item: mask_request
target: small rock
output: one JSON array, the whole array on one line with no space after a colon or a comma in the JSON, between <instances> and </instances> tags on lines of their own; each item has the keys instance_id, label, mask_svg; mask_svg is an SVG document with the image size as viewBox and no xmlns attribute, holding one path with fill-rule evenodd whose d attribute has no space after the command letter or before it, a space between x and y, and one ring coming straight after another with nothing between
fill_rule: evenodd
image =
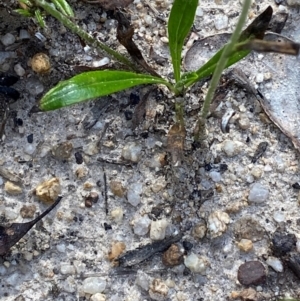
<instances>
[{"instance_id":1,"label":"small rock","mask_svg":"<svg viewBox=\"0 0 300 301\"><path fill-rule=\"evenodd\" d=\"M207 223L208 233L212 239L219 236L223 234L222 233L226 231L227 227L227 225L230 221L230 219L229 215L225 212L219 211L215 211L209 215Z\"/></svg>"},{"instance_id":2,"label":"small rock","mask_svg":"<svg viewBox=\"0 0 300 301\"><path fill-rule=\"evenodd\" d=\"M203 10L199 5L196 10L196 16L198 17L202 17L204 14Z\"/></svg>"},{"instance_id":3,"label":"small rock","mask_svg":"<svg viewBox=\"0 0 300 301\"><path fill-rule=\"evenodd\" d=\"M58 196L61 192L61 188L59 179L57 178L52 178L52 179L45 181L41 183L36 187L35 192L36 195L39 200L45 203L52 203L56 200Z\"/></svg>"},{"instance_id":4,"label":"small rock","mask_svg":"<svg viewBox=\"0 0 300 301\"><path fill-rule=\"evenodd\" d=\"M119 257L119 255L123 253L126 248L126 245L122 242L116 242L112 244L111 249L108 254L108 258L111 262L112 261Z\"/></svg>"},{"instance_id":5,"label":"small rock","mask_svg":"<svg viewBox=\"0 0 300 301\"><path fill-rule=\"evenodd\" d=\"M273 246L272 250L274 255L280 257L284 256L295 248L297 240L296 236L293 234L287 234L278 230L277 229L273 236L272 240Z\"/></svg>"},{"instance_id":6,"label":"small rock","mask_svg":"<svg viewBox=\"0 0 300 301\"><path fill-rule=\"evenodd\" d=\"M236 294L234 297L233 291L232 296L235 299L239 298L243 301L258 301L258 295L254 288L247 288L240 292L236 292Z\"/></svg>"},{"instance_id":7,"label":"small rock","mask_svg":"<svg viewBox=\"0 0 300 301\"><path fill-rule=\"evenodd\" d=\"M7 181L4 186L4 191L8 193L9 194L14 195L18 195L23 193L21 192L23 192L21 187L9 181Z\"/></svg>"},{"instance_id":8,"label":"small rock","mask_svg":"<svg viewBox=\"0 0 300 301\"><path fill-rule=\"evenodd\" d=\"M99 153L99 149L98 142L91 142L83 146L83 152L87 155L91 156L95 155Z\"/></svg>"},{"instance_id":9,"label":"small rock","mask_svg":"<svg viewBox=\"0 0 300 301\"><path fill-rule=\"evenodd\" d=\"M170 267L176 266L181 264L183 262L184 248L179 244L172 244L169 248L168 250L163 253L162 261L165 266Z\"/></svg>"},{"instance_id":10,"label":"small rock","mask_svg":"<svg viewBox=\"0 0 300 301\"><path fill-rule=\"evenodd\" d=\"M227 28L228 24L228 17L226 15L222 15L220 14L215 16L215 20L214 21L215 27L217 30L221 30Z\"/></svg>"},{"instance_id":11,"label":"small rock","mask_svg":"<svg viewBox=\"0 0 300 301\"><path fill-rule=\"evenodd\" d=\"M105 290L106 286L106 280L99 277L88 277L90 278L86 278L83 282L83 291L88 294L92 294L101 293Z\"/></svg>"},{"instance_id":12,"label":"small rock","mask_svg":"<svg viewBox=\"0 0 300 301\"><path fill-rule=\"evenodd\" d=\"M31 60L31 67L33 71L39 74L44 74L49 72L51 68L50 60L48 56L44 53L38 53L34 55Z\"/></svg>"},{"instance_id":13,"label":"small rock","mask_svg":"<svg viewBox=\"0 0 300 301\"><path fill-rule=\"evenodd\" d=\"M300 6L300 0L287 0L287 4L290 6Z\"/></svg>"},{"instance_id":14,"label":"small rock","mask_svg":"<svg viewBox=\"0 0 300 301\"><path fill-rule=\"evenodd\" d=\"M253 249L253 244L251 240L247 239L241 239L241 241L237 244L240 250L242 250L244 252L248 252Z\"/></svg>"},{"instance_id":15,"label":"small rock","mask_svg":"<svg viewBox=\"0 0 300 301\"><path fill-rule=\"evenodd\" d=\"M75 274L75 267L73 265L66 263L60 263L60 270L61 274L66 275L68 274L73 275Z\"/></svg>"},{"instance_id":16,"label":"small rock","mask_svg":"<svg viewBox=\"0 0 300 301\"><path fill-rule=\"evenodd\" d=\"M258 73L256 76L256 82L258 83L262 83L264 80L264 74L262 73Z\"/></svg>"},{"instance_id":17,"label":"small rock","mask_svg":"<svg viewBox=\"0 0 300 301\"><path fill-rule=\"evenodd\" d=\"M97 294L92 295L90 299L92 301L106 301L106 297L105 295L100 293L95 293Z\"/></svg>"},{"instance_id":18,"label":"small rock","mask_svg":"<svg viewBox=\"0 0 300 301\"><path fill-rule=\"evenodd\" d=\"M36 207L33 203L32 205L23 205L20 211L20 216L21 214L22 218L33 218L36 211Z\"/></svg>"},{"instance_id":19,"label":"small rock","mask_svg":"<svg viewBox=\"0 0 300 301\"><path fill-rule=\"evenodd\" d=\"M92 207L92 205L98 202L99 198L99 196L97 192L90 192L85 198L85 206L88 207Z\"/></svg>"},{"instance_id":20,"label":"small rock","mask_svg":"<svg viewBox=\"0 0 300 301\"><path fill-rule=\"evenodd\" d=\"M280 223L285 221L285 215L284 213L280 211L277 211L273 213L273 218L276 222Z\"/></svg>"},{"instance_id":21,"label":"small rock","mask_svg":"<svg viewBox=\"0 0 300 301\"><path fill-rule=\"evenodd\" d=\"M182 244L183 242L183 247L187 253L189 251L193 248L193 244L191 242L187 241L183 241Z\"/></svg>"},{"instance_id":22,"label":"small rock","mask_svg":"<svg viewBox=\"0 0 300 301\"><path fill-rule=\"evenodd\" d=\"M238 120L238 125L242 130L246 130L250 128L250 122L249 118L245 116L241 116Z\"/></svg>"},{"instance_id":23,"label":"small rock","mask_svg":"<svg viewBox=\"0 0 300 301\"><path fill-rule=\"evenodd\" d=\"M207 227L206 223L204 219L201 219L200 222L195 225L192 230L192 236L196 239L201 239L205 237L207 231Z\"/></svg>"},{"instance_id":24,"label":"small rock","mask_svg":"<svg viewBox=\"0 0 300 301\"><path fill-rule=\"evenodd\" d=\"M258 179L261 178L263 171L261 168L256 166L257 167L253 167L252 171L251 169L251 174L252 174L254 178Z\"/></svg>"},{"instance_id":25,"label":"small rock","mask_svg":"<svg viewBox=\"0 0 300 301\"><path fill-rule=\"evenodd\" d=\"M211 171L209 174L209 175L212 180L212 181L216 182L220 182L222 179L222 177L220 173L216 171Z\"/></svg>"},{"instance_id":26,"label":"small rock","mask_svg":"<svg viewBox=\"0 0 300 301\"><path fill-rule=\"evenodd\" d=\"M15 44L16 38L10 33L6 33L5 35L0 38L1 41L4 46L8 46L13 44L14 42Z\"/></svg>"},{"instance_id":27,"label":"small rock","mask_svg":"<svg viewBox=\"0 0 300 301\"><path fill-rule=\"evenodd\" d=\"M136 279L135 283L145 291L147 291L149 290L150 282L150 277L146 273L139 269L137 273Z\"/></svg>"},{"instance_id":28,"label":"small rock","mask_svg":"<svg viewBox=\"0 0 300 301\"><path fill-rule=\"evenodd\" d=\"M161 301L159 300L163 300L167 297L169 289L167 285L160 279L154 279L150 286L149 293L151 299Z\"/></svg>"},{"instance_id":29,"label":"small rock","mask_svg":"<svg viewBox=\"0 0 300 301\"><path fill-rule=\"evenodd\" d=\"M246 286L263 284L266 280L266 272L264 267L262 263L258 261L248 261L240 266L238 270L238 280L241 284Z\"/></svg>"},{"instance_id":30,"label":"small rock","mask_svg":"<svg viewBox=\"0 0 300 301\"><path fill-rule=\"evenodd\" d=\"M14 68L15 73L20 77L23 77L25 75L25 71L23 67L22 67L20 63L19 63L15 65Z\"/></svg>"},{"instance_id":31,"label":"small rock","mask_svg":"<svg viewBox=\"0 0 300 301\"><path fill-rule=\"evenodd\" d=\"M79 179L81 179L87 176L88 175L88 171L87 168L83 167L79 167L75 172L76 177Z\"/></svg>"},{"instance_id":32,"label":"small rock","mask_svg":"<svg viewBox=\"0 0 300 301\"><path fill-rule=\"evenodd\" d=\"M261 184L260 183L256 183L252 185L252 186L249 193L248 200L250 202L257 203L261 203L265 202L268 198L269 194L269 190Z\"/></svg>"},{"instance_id":33,"label":"small rock","mask_svg":"<svg viewBox=\"0 0 300 301\"><path fill-rule=\"evenodd\" d=\"M65 160L69 159L71 156L73 150L73 146L71 142L67 141L54 146L51 151L52 155L58 159Z\"/></svg>"},{"instance_id":34,"label":"small rock","mask_svg":"<svg viewBox=\"0 0 300 301\"><path fill-rule=\"evenodd\" d=\"M166 187L167 183L164 177L158 177L154 182L151 187L152 191L155 193L159 192L160 191Z\"/></svg>"},{"instance_id":35,"label":"small rock","mask_svg":"<svg viewBox=\"0 0 300 301\"><path fill-rule=\"evenodd\" d=\"M38 78L32 77L26 81L26 90L33 96L35 96L42 93L44 90L44 86Z\"/></svg>"},{"instance_id":36,"label":"small rock","mask_svg":"<svg viewBox=\"0 0 300 301\"><path fill-rule=\"evenodd\" d=\"M113 194L119 197L123 197L126 191L126 190L123 186L121 182L116 180L111 180L113 181L110 181L109 185L111 190Z\"/></svg>"},{"instance_id":37,"label":"small rock","mask_svg":"<svg viewBox=\"0 0 300 301\"><path fill-rule=\"evenodd\" d=\"M241 150L245 147L244 144L238 141L225 140L222 145L222 148L224 152L225 152L228 157L232 157L236 155L241 152Z\"/></svg>"},{"instance_id":38,"label":"small rock","mask_svg":"<svg viewBox=\"0 0 300 301\"><path fill-rule=\"evenodd\" d=\"M141 217L135 221L134 220L134 225L133 229L135 234L141 236L145 235L149 232L149 228L151 223L151 221L147 215L143 215L145 216Z\"/></svg>"},{"instance_id":39,"label":"small rock","mask_svg":"<svg viewBox=\"0 0 300 301\"><path fill-rule=\"evenodd\" d=\"M259 241L263 239L265 234L265 229L255 220L251 217L249 217L245 216L235 222L234 227L234 233L237 240L245 239L249 239L253 242Z\"/></svg>"},{"instance_id":40,"label":"small rock","mask_svg":"<svg viewBox=\"0 0 300 301\"><path fill-rule=\"evenodd\" d=\"M81 153L82 152L77 152L74 154L75 158L77 164L82 164L83 162L83 157Z\"/></svg>"},{"instance_id":41,"label":"small rock","mask_svg":"<svg viewBox=\"0 0 300 301\"><path fill-rule=\"evenodd\" d=\"M282 262L278 258L271 256L270 255L266 261L266 263L270 266L277 272L283 272L283 266Z\"/></svg>"},{"instance_id":42,"label":"small rock","mask_svg":"<svg viewBox=\"0 0 300 301\"><path fill-rule=\"evenodd\" d=\"M140 203L141 199L141 195L143 190L143 186L142 183L134 183L132 184L131 184L128 190L127 195L127 199L130 204L135 207Z\"/></svg>"},{"instance_id":43,"label":"small rock","mask_svg":"<svg viewBox=\"0 0 300 301\"><path fill-rule=\"evenodd\" d=\"M153 221L151 222L150 233L150 238L153 240L162 240L165 238L166 228L168 224L167 220L165 219L160 219L162 220Z\"/></svg>"},{"instance_id":44,"label":"small rock","mask_svg":"<svg viewBox=\"0 0 300 301\"><path fill-rule=\"evenodd\" d=\"M114 220L116 223L120 223L123 219L123 217L124 213L122 208L120 207L116 207L118 208L113 209L110 214L110 215L113 221Z\"/></svg>"},{"instance_id":45,"label":"small rock","mask_svg":"<svg viewBox=\"0 0 300 301\"><path fill-rule=\"evenodd\" d=\"M36 147L32 144L26 144L24 150L25 153L29 155L33 155L35 153L36 149Z\"/></svg>"},{"instance_id":46,"label":"small rock","mask_svg":"<svg viewBox=\"0 0 300 301\"><path fill-rule=\"evenodd\" d=\"M139 162L140 159L142 154L142 147L136 143L134 142L130 142L126 144L122 150L122 156L124 159L132 162L135 163Z\"/></svg>"},{"instance_id":47,"label":"small rock","mask_svg":"<svg viewBox=\"0 0 300 301\"><path fill-rule=\"evenodd\" d=\"M20 29L19 38L21 40L29 40L31 37L28 31L24 29Z\"/></svg>"},{"instance_id":48,"label":"small rock","mask_svg":"<svg viewBox=\"0 0 300 301\"><path fill-rule=\"evenodd\" d=\"M206 270L209 265L209 262L206 257L197 255L193 253L189 253L191 254L187 256L184 259L184 264L191 272L200 274L205 275Z\"/></svg>"}]
</instances>

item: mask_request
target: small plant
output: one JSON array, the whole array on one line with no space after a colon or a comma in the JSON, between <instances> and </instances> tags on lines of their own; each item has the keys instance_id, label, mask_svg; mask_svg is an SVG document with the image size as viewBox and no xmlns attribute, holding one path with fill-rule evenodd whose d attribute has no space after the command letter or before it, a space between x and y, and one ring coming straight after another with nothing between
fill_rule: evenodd
<instances>
[{"instance_id":1,"label":"small plant","mask_svg":"<svg viewBox=\"0 0 300 301\"><path fill-rule=\"evenodd\" d=\"M161 84L166 86L175 97L175 108L177 120L176 126L184 130L184 96L188 88L203 79L213 75L198 121L195 132L195 140L200 139L201 135L205 130L205 122L214 93L224 69L237 62L249 54L252 49L266 51L274 51L274 47L267 49L265 40L263 48L260 41L264 35L272 16L272 10L270 6L259 16L242 32L242 28L246 20L251 0L245 0L242 9L236 28L229 42L225 45L207 62L200 68L194 72L182 73L181 68L182 50L184 42L191 28L194 21L198 0L174 0L168 22L168 30L169 44L174 74L174 82L165 79L156 73L143 61L142 65L147 73L140 72L136 65L125 57L97 40L77 26L72 19L74 15L69 5L63 0L51 0L52 4L44 0L20 0L20 2L25 3L31 16L35 13L34 7L38 9L39 23L44 26L41 9L50 14L73 32L77 34L89 44L108 53L111 57L135 71L106 70L86 72L75 76L68 80L63 81L46 93L39 102L39 109L43 111L53 110L77 103L107 95L139 85L148 84ZM26 16L26 9L21 9L20 13ZM125 45L130 55L135 58L128 49ZM149 67L145 69L145 64Z\"/></svg>"}]
</instances>

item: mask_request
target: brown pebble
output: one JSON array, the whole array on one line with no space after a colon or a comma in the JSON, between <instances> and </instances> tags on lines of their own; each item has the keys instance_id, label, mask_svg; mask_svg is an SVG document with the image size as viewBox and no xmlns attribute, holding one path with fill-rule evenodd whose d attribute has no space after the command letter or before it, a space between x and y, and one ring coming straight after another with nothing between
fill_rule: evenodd
<instances>
[{"instance_id":1,"label":"brown pebble","mask_svg":"<svg viewBox=\"0 0 300 301\"><path fill-rule=\"evenodd\" d=\"M12 195L17 195L22 194L22 188L19 186L9 181L7 181L4 186L4 191L9 194Z\"/></svg>"},{"instance_id":2,"label":"brown pebble","mask_svg":"<svg viewBox=\"0 0 300 301\"><path fill-rule=\"evenodd\" d=\"M112 244L111 249L108 254L108 259L111 261L115 260L119 255L123 253L123 252L126 248L126 245L122 242L116 242Z\"/></svg>"},{"instance_id":3,"label":"brown pebble","mask_svg":"<svg viewBox=\"0 0 300 301\"><path fill-rule=\"evenodd\" d=\"M126 191L126 189L125 189L120 181L113 180L111 181L110 181L109 185L111 190L113 194L119 197L123 197Z\"/></svg>"},{"instance_id":4,"label":"brown pebble","mask_svg":"<svg viewBox=\"0 0 300 301\"><path fill-rule=\"evenodd\" d=\"M23 205L23 206L20 211L20 216L21 214L22 218L33 218L34 216L35 211L36 213L36 206L32 204L33 205Z\"/></svg>"},{"instance_id":5,"label":"brown pebble","mask_svg":"<svg viewBox=\"0 0 300 301\"><path fill-rule=\"evenodd\" d=\"M167 251L164 252L162 259L163 264L169 267L180 265L183 261L184 249L178 244L172 244Z\"/></svg>"},{"instance_id":6,"label":"brown pebble","mask_svg":"<svg viewBox=\"0 0 300 301\"><path fill-rule=\"evenodd\" d=\"M38 53L34 55L31 60L31 67L34 72L41 74L47 73L50 71L51 67L50 60L48 56L44 53Z\"/></svg>"},{"instance_id":7,"label":"brown pebble","mask_svg":"<svg viewBox=\"0 0 300 301\"><path fill-rule=\"evenodd\" d=\"M67 141L54 146L51 151L53 156L57 158L57 159L66 160L70 158L73 150L73 146L71 142Z\"/></svg>"},{"instance_id":8,"label":"brown pebble","mask_svg":"<svg viewBox=\"0 0 300 301\"><path fill-rule=\"evenodd\" d=\"M99 198L99 196L97 192L90 192L85 198L85 206L88 207L92 207L93 204L98 202Z\"/></svg>"},{"instance_id":9,"label":"brown pebble","mask_svg":"<svg viewBox=\"0 0 300 301\"><path fill-rule=\"evenodd\" d=\"M60 182L58 178L52 178L49 180L45 181L41 183L36 187L35 192L36 195L39 200L45 203L52 203L57 199L59 194L61 193L61 189Z\"/></svg>"},{"instance_id":10,"label":"brown pebble","mask_svg":"<svg viewBox=\"0 0 300 301\"><path fill-rule=\"evenodd\" d=\"M257 221L253 218L249 216L245 216L238 220L234 225L234 233L237 240L245 239L249 239L253 242L255 242L259 241L263 239L265 235L265 229L260 225L258 221Z\"/></svg>"},{"instance_id":11,"label":"brown pebble","mask_svg":"<svg viewBox=\"0 0 300 301\"><path fill-rule=\"evenodd\" d=\"M83 185L83 189L85 190L89 190L93 188L93 184L89 182L85 182Z\"/></svg>"},{"instance_id":12,"label":"brown pebble","mask_svg":"<svg viewBox=\"0 0 300 301\"><path fill-rule=\"evenodd\" d=\"M263 284L266 280L266 272L264 267L262 263L258 261L248 261L241 265L238 270L238 280L241 284L246 286Z\"/></svg>"}]
</instances>

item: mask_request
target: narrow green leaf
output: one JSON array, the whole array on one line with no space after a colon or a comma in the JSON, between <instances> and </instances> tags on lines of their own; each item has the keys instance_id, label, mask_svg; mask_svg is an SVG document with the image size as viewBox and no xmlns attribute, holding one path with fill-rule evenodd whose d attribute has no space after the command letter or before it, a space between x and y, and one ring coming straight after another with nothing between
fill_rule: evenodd
<instances>
[{"instance_id":1,"label":"narrow green leaf","mask_svg":"<svg viewBox=\"0 0 300 301\"><path fill-rule=\"evenodd\" d=\"M25 17L33 17L33 15L29 10L23 9L15 9L14 11Z\"/></svg>"},{"instance_id":2,"label":"narrow green leaf","mask_svg":"<svg viewBox=\"0 0 300 301\"><path fill-rule=\"evenodd\" d=\"M168 25L168 29L169 45L172 61L174 72L175 82L179 81L180 77L181 54L184 41L186 37L190 30L194 20L196 9L198 4L198 0L175 0L172 7L169 18Z\"/></svg>"},{"instance_id":3,"label":"narrow green leaf","mask_svg":"<svg viewBox=\"0 0 300 301\"><path fill-rule=\"evenodd\" d=\"M39 108L44 111L54 110L77 103L103 96L105 96L122 90L139 85L146 84L163 84L169 86L171 85L163 79L149 75L135 73L123 71L92 71L77 75L70 79L62 82L47 92L40 101Z\"/></svg>"},{"instance_id":4,"label":"narrow green leaf","mask_svg":"<svg viewBox=\"0 0 300 301\"><path fill-rule=\"evenodd\" d=\"M66 0L52 0L52 1L55 5L61 12L67 16L72 17L74 17L74 13L71 7Z\"/></svg>"},{"instance_id":5,"label":"narrow green leaf","mask_svg":"<svg viewBox=\"0 0 300 301\"><path fill-rule=\"evenodd\" d=\"M41 11L38 9L37 8L34 12L35 16L36 19L39 24L42 28L45 28L46 26L46 24L43 16L42 15Z\"/></svg>"}]
</instances>

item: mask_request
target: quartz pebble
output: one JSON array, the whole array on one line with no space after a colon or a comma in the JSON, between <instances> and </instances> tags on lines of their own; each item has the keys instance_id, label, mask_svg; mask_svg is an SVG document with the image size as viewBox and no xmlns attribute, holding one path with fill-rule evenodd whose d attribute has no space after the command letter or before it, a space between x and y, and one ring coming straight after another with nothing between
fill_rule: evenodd
<instances>
[{"instance_id":1,"label":"quartz pebble","mask_svg":"<svg viewBox=\"0 0 300 301\"><path fill-rule=\"evenodd\" d=\"M22 68L21 63L20 65L19 63L15 65L14 68L15 73L20 77L23 77L25 75L25 71L23 67Z\"/></svg>"},{"instance_id":2,"label":"quartz pebble","mask_svg":"<svg viewBox=\"0 0 300 301\"><path fill-rule=\"evenodd\" d=\"M290 6L300 6L300 0L287 0L287 4Z\"/></svg>"},{"instance_id":3,"label":"quartz pebble","mask_svg":"<svg viewBox=\"0 0 300 301\"><path fill-rule=\"evenodd\" d=\"M35 192L37 198L43 202L48 203L52 203L56 200L58 196L61 192L61 188L59 179L57 178L52 178L49 180L47 180L41 183L36 187Z\"/></svg>"},{"instance_id":4,"label":"quartz pebble","mask_svg":"<svg viewBox=\"0 0 300 301\"><path fill-rule=\"evenodd\" d=\"M264 80L264 74L262 73L258 73L256 76L256 82L258 83L262 83Z\"/></svg>"},{"instance_id":5,"label":"quartz pebble","mask_svg":"<svg viewBox=\"0 0 300 301\"><path fill-rule=\"evenodd\" d=\"M261 184L260 183L256 183L254 184L253 184L250 190L248 198L248 201L254 203L261 203L265 202L268 198L269 194L269 190Z\"/></svg>"},{"instance_id":6,"label":"quartz pebble","mask_svg":"<svg viewBox=\"0 0 300 301\"><path fill-rule=\"evenodd\" d=\"M220 14L215 16L215 20L214 21L215 27L217 30L221 30L227 28L228 24L228 17L226 15L222 15Z\"/></svg>"},{"instance_id":7,"label":"quartz pebble","mask_svg":"<svg viewBox=\"0 0 300 301\"><path fill-rule=\"evenodd\" d=\"M122 156L124 159L132 162L135 163L139 162L142 152L142 147L136 143L134 142L130 142L126 144L122 150Z\"/></svg>"},{"instance_id":8,"label":"quartz pebble","mask_svg":"<svg viewBox=\"0 0 300 301\"><path fill-rule=\"evenodd\" d=\"M4 190L9 194L13 195L17 195L22 194L22 188L19 186L9 181L7 181L4 186Z\"/></svg>"},{"instance_id":9,"label":"quartz pebble","mask_svg":"<svg viewBox=\"0 0 300 301\"><path fill-rule=\"evenodd\" d=\"M90 299L92 301L106 301L106 297L105 295L100 293L95 293L97 294L92 295Z\"/></svg>"},{"instance_id":10,"label":"quartz pebble","mask_svg":"<svg viewBox=\"0 0 300 301\"><path fill-rule=\"evenodd\" d=\"M272 256L269 256L267 260L266 259L266 263L270 266L277 272L283 272L283 265L280 259L277 258Z\"/></svg>"},{"instance_id":11,"label":"quartz pebble","mask_svg":"<svg viewBox=\"0 0 300 301\"><path fill-rule=\"evenodd\" d=\"M26 144L24 150L25 153L29 155L33 155L35 153L36 149L36 147L32 144Z\"/></svg>"},{"instance_id":12,"label":"quartz pebble","mask_svg":"<svg viewBox=\"0 0 300 301\"><path fill-rule=\"evenodd\" d=\"M30 39L31 36L30 35L28 31L24 29L20 29L19 38L21 40L25 40Z\"/></svg>"},{"instance_id":13,"label":"quartz pebble","mask_svg":"<svg viewBox=\"0 0 300 301\"><path fill-rule=\"evenodd\" d=\"M220 182L222 179L222 177L220 173L216 171L211 171L209 174L209 175L212 180L212 181L216 182Z\"/></svg>"},{"instance_id":14,"label":"quartz pebble","mask_svg":"<svg viewBox=\"0 0 300 301\"><path fill-rule=\"evenodd\" d=\"M241 241L239 241L237 245L238 245L239 249L243 251L244 252L248 252L253 249L253 244L251 240L247 239L241 239Z\"/></svg>"},{"instance_id":15,"label":"quartz pebble","mask_svg":"<svg viewBox=\"0 0 300 301\"><path fill-rule=\"evenodd\" d=\"M26 83L26 90L33 96L35 96L43 92L44 90L44 86L39 79L35 78L36 77L32 77L28 79Z\"/></svg>"},{"instance_id":16,"label":"quartz pebble","mask_svg":"<svg viewBox=\"0 0 300 301\"><path fill-rule=\"evenodd\" d=\"M244 144L238 141L225 140L222 145L222 148L224 152L225 152L228 157L232 157L238 154L244 148Z\"/></svg>"},{"instance_id":17,"label":"quartz pebble","mask_svg":"<svg viewBox=\"0 0 300 301\"><path fill-rule=\"evenodd\" d=\"M197 255L198 254L190 253L189 255L184 258L184 265L194 273L197 273L205 275L206 270L209 265L209 262L206 257Z\"/></svg>"},{"instance_id":18,"label":"quartz pebble","mask_svg":"<svg viewBox=\"0 0 300 301\"><path fill-rule=\"evenodd\" d=\"M167 285L160 279L154 279L150 286L149 293L151 299L160 301L161 300L165 300L166 296L167 297L169 289Z\"/></svg>"},{"instance_id":19,"label":"quartz pebble","mask_svg":"<svg viewBox=\"0 0 300 301\"><path fill-rule=\"evenodd\" d=\"M262 263L258 261L248 261L241 265L238 270L238 279L241 284L246 286L263 284L266 280L266 272L264 267Z\"/></svg>"},{"instance_id":20,"label":"quartz pebble","mask_svg":"<svg viewBox=\"0 0 300 301\"><path fill-rule=\"evenodd\" d=\"M285 221L285 217L284 213L280 211L277 211L273 213L273 218L276 222L280 223Z\"/></svg>"},{"instance_id":21,"label":"quartz pebble","mask_svg":"<svg viewBox=\"0 0 300 301\"><path fill-rule=\"evenodd\" d=\"M83 282L83 286L82 288L85 293L90 294L102 293L105 290L106 286L106 282L103 278L97 277L87 277Z\"/></svg>"},{"instance_id":22,"label":"quartz pebble","mask_svg":"<svg viewBox=\"0 0 300 301\"><path fill-rule=\"evenodd\" d=\"M124 213L122 208L120 207L116 207L118 208L113 209L110 214L112 220L116 222L116 223L120 223L123 219L123 215Z\"/></svg>"},{"instance_id":23,"label":"quartz pebble","mask_svg":"<svg viewBox=\"0 0 300 301\"><path fill-rule=\"evenodd\" d=\"M13 44L14 42L15 44L16 38L10 33L6 33L5 35L0 38L1 41L4 46L8 46Z\"/></svg>"},{"instance_id":24,"label":"quartz pebble","mask_svg":"<svg viewBox=\"0 0 300 301\"><path fill-rule=\"evenodd\" d=\"M215 211L209 215L207 223L208 233L211 238L214 238L219 236L223 234L222 233L226 231L227 227L227 225L230 221L230 219L229 215L225 212L219 211Z\"/></svg>"},{"instance_id":25,"label":"quartz pebble","mask_svg":"<svg viewBox=\"0 0 300 301\"><path fill-rule=\"evenodd\" d=\"M143 190L143 186L142 183L134 183L132 184L131 184L128 190L127 195L127 199L130 204L135 207L140 203L141 199L141 195Z\"/></svg>"},{"instance_id":26,"label":"quartz pebble","mask_svg":"<svg viewBox=\"0 0 300 301\"><path fill-rule=\"evenodd\" d=\"M242 130L246 130L249 129L250 125L250 121L248 117L242 115L238 120L238 125Z\"/></svg>"},{"instance_id":27,"label":"quartz pebble","mask_svg":"<svg viewBox=\"0 0 300 301\"><path fill-rule=\"evenodd\" d=\"M116 259L119 255L123 253L123 252L126 248L126 245L122 242L116 242L112 244L111 249L109 252L108 257L109 260L112 261Z\"/></svg>"},{"instance_id":28,"label":"quartz pebble","mask_svg":"<svg viewBox=\"0 0 300 301\"><path fill-rule=\"evenodd\" d=\"M142 270L138 270L135 283L145 291L148 291L149 289L150 283L150 279L149 275L148 275L144 272Z\"/></svg>"},{"instance_id":29,"label":"quartz pebble","mask_svg":"<svg viewBox=\"0 0 300 301\"><path fill-rule=\"evenodd\" d=\"M149 228L151 223L151 221L147 215L143 215L145 216L141 217L135 221L134 220L134 225L133 229L135 234L141 236L145 235L149 232Z\"/></svg>"},{"instance_id":30,"label":"quartz pebble","mask_svg":"<svg viewBox=\"0 0 300 301\"><path fill-rule=\"evenodd\" d=\"M279 228L274 234L272 240L273 246L272 250L274 255L279 257L284 256L295 248L297 240L295 235L293 234L285 233L285 231L281 231Z\"/></svg>"},{"instance_id":31,"label":"quartz pebble","mask_svg":"<svg viewBox=\"0 0 300 301\"><path fill-rule=\"evenodd\" d=\"M206 234L207 230L207 226L205 220L202 219L202 220L193 227L192 232L192 236L196 239L202 239Z\"/></svg>"},{"instance_id":32,"label":"quartz pebble","mask_svg":"<svg viewBox=\"0 0 300 301\"><path fill-rule=\"evenodd\" d=\"M68 274L73 275L75 274L75 267L73 265L66 263L60 263L60 272L64 275Z\"/></svg>"},{"instance_id":33,"label":"quartz pebble","mask_svg":"<svg viewBox=\"0 0 300 301\"><path fill-rule=\"evenodd\" d=\"M150 238L153 240L161 240L165 238L166 228L168 224L167 220L165 219L160 219L162 220L153 221L151 222L150 233Z\"/></svg>"}]
</instances>

